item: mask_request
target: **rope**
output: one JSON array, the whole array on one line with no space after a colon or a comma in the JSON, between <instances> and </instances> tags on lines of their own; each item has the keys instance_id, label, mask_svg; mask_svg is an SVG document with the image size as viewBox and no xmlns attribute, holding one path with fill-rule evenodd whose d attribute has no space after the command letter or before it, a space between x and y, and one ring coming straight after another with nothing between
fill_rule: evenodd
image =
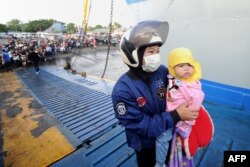
<instances>
[{"instance_id":1,"label":"rope","mask_svg":"<svg viewBox=\"0 0 250 167\"><path fill-rule=\"evenodd\" d=\"M79 53L81 48L79 49L80 48L77 49L75 48L72 53L71 56L72 58L74 55L75 58L73 62L72 61L71 66L73 66L76 62L76 61L78 58ZM76 41L80 41L81 36L79 34L78 40ZM81 29L80 34L82 34L83 29ZM83 43L84 40L84 35L82 41Z\"/></svg>"},{"instance_id":2,"label":"rope","mask_svg":"<svg viewBox=\"0 0 250 167\"><path fill-rule=\"evenodd\" d=\"M104 70L102 74L101 78L105 78L104 77L106 70L108 62L110 49L111 43L111 38L112 28L112 24L113 10L113 0L111 0L111 9L110 18L110 22L109 26L110 26L108 38L108 46L106 60Z\"/></svg>"}]
</instances>

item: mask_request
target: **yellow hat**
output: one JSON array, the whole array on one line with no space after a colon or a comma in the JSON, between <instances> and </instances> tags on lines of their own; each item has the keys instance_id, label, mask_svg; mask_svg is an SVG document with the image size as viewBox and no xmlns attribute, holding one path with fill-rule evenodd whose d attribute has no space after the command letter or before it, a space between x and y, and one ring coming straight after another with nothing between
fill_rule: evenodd
<instances>
[{"instance_id":1,"label":"yellow hat","mask_svg":"<svg viewBox=\"0 0 250 167\"><path fill-rule=\"evenodd\" d=\"M192 53L189 49L185 48L177 48L173 50L172 50L169 55L168 58L168 66L170 74L175 77L178 78L175 73L174 68L176 65L184 63L188 63L194 67L194 74L190 78L183 80L189 82L195 81L201 79L201 75L202 76L200 63L194 60L192 54Z\"/></svg>"}]
</instances>

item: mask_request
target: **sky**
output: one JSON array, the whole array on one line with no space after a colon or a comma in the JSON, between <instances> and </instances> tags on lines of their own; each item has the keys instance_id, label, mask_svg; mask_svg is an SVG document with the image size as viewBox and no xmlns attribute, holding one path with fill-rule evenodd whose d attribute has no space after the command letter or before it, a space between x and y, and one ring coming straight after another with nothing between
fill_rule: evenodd
<instances>
[{"instance_id":1,"label":"sky","mask_svg":"<svg viewBox=\"0 0 250 167\"><path fill-rule=\"evenodd\" d=\"M46 19L52 19L60 21L66 23L73 23L77 25L82 25L83 19L84 4L85 0L0 0L1 7L0 12L0 23L5 24L9 21L13 19L19 19L23 24L33 20ZM111 0L91 0L91 6L90 13L88 21L88 26L94 26L98 24L105 26L109 26L110 16ZM130 9L125 0L114 0L113 18L113 22L116 22L120 24L124 27L128 27L133 25L137 22L132 10Z\"/></svg>"}]
</instances>

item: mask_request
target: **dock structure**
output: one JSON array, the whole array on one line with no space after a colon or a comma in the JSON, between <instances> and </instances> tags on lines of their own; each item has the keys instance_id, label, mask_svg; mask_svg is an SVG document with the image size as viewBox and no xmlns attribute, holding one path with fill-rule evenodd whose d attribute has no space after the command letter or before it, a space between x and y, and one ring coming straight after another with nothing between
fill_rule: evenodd
<instances>
[{"instance_id":1,"label":"dock structure","mask_svg":"<svg viewBox=\"0 0 250 167\"><path fill-rule=\"evenodd\" d=\"M136 167L136 158L133 150L127 146L124 128L119 125L118 121L115 117L112 104L111 95L112 89L115 82L105 80L94 77L88 76L84 78L80 76L69 73L65 70L53 67L41 68L41 73L38 75L34 74L34 69L19 69L15 71L15 74L23 86L28 89L31 95L43 109L43 113L46 113L48 118L54 122L49 127L56 127L61 134L65 137L66 141L60 146L55 146L54 150L64 147L69 148L54 158L41 164L41 166L62 167L115 167L119 166L124 167ZM194 158L195 166L218 167L223 166L224 156L224 151L236 150L245 151L250 150L249 140L250 142L250 113L249 111L231 107L227 105L213 103L205 100L204 105L210 114L213 120L215 128L214 136L212 142L205 148L200 149ZM37 156L43 157L50 156L53 152L45 154L38 154L29 155L30 158ZM36 133L32 133L34 141L38 138ZM40 134L47 132L51 128L46 128ZM3 145L4 150L9 148ZM1 112L5 111L3 106ZM3 128L3 136L5 132ZM25 119L24 117L19 119Z\"/></svg>"}]
</instances>

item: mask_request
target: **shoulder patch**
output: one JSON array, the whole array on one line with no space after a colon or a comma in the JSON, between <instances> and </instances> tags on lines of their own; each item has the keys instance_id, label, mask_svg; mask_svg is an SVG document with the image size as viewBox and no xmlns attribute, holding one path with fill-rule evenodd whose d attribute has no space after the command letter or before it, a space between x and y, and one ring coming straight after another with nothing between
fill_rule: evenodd
<instances>
[{"instance_id":1,"label":"shoulder patch","mask_svg":"<svg viewBox=\"0 0 250 167\"><path fill-rule=\"evenodd\" d=\"M127 112L127 108L125 104L121 102L122 103L117 103L116 106L116 108L118 115L125 115Z\"/></svg>"},{"instance_id":2,"label":"shoulder patch","mask_svg":"<svg viewBox=\"0 0 250 167\"><path fill-rule=\"evenodd\" d=\"M140 97L138 98L137 99L137 104L139 107L143 107L147 102L145 97Z\"/></svg>"}]
</instances>

